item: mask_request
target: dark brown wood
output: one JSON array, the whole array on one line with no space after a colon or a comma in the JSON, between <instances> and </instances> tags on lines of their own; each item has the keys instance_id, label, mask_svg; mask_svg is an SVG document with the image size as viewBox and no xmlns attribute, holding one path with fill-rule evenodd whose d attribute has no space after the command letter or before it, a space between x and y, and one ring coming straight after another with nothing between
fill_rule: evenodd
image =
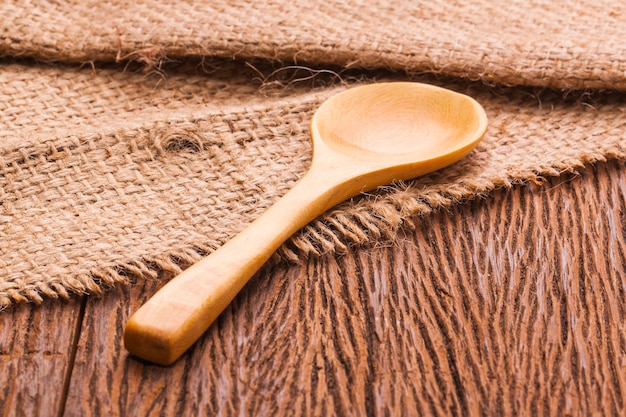
<instances>
[{"instance_id":1,"label":"dark brown wood","mask_svg":"<svg viewBox=\"0 0 626 417\"><path fill-rule=\"evenodd\" d=\"M2 416L39 416L46 417L59 415L63 408L73 360L73 348L76 344L81 318L81 298L68 301L48 300L39 306L27 305L19 305L0 313L0 411Z\"/></svg>"},{"instance_id":2,"label":"dark brown wood","mask_svg":"<svg viewBox=\"0 0 626 417\"><path fill-rule=\"evenodd\" d=\"M359 249L346 255L312 260L303 265L270 267L257 275L197 344L172 367L164 368L144 363L128 356L121 344L122 328L128 316L161 285L160 281L142 281L133 286L115 289L100 298L88 298L64 410L66 416L134 415L157 416L184 415L590 415L625 415L626 403L626 163L614 161L546 181L543 185L518 186L415 220L415 229L380 247ZM5 311L0 328L2 338L3 382L13 394L2 396L22 405L27 415L52 415L63 410L58 399L67 366L68 354L49 357L27 348L30 339L54 352L66 352L71 327L80 315L76 306L50 303L43 307L23 307L14 327ZM21 364L5 376L8 358ZM61 327L55 315L69 322ZM54 376L47 376L43 369L54 369Z\"/></svg>"}]
</instances>

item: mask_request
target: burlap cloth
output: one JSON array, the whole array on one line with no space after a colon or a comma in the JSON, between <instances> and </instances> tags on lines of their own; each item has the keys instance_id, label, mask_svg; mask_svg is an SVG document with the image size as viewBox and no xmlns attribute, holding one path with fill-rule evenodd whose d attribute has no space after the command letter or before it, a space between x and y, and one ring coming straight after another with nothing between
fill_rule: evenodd
<instances>
[{"instance_id":1,"label":"burlap cloth","mask_svg":"<svg viewBox=\"0 0 626 417\"><path fill-rule=\"evenodd\" d=\"M463 161L426 177L384 188L341 205L312 223L279 250L280 259L296 260L325 253L345 251L352 245L390 242L400 227L411 227L411 218L500 187L572 170L599 159L626 158L626 34L626 8L611 0L559 1L361 1L357 0L175 1L90 1L34 2L1 2L0 14L0 308L17 302L82 293L95 294L117 283L156 275L161 269L176 270L209 253L241 229L290 188L306 170L311 159L307 125L315 108L328 96L352 84L387 79L427 81L470 94L483 104L490 120L489 131L479 148Z\"/></svg>"}]
</instances>

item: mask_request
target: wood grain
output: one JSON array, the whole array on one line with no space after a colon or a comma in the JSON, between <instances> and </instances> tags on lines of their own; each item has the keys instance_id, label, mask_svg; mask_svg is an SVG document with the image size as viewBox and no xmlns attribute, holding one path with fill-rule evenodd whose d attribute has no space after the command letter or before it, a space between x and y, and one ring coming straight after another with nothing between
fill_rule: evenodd
<instances>
[{"instance_id":1,"label":"wood grain","mask_svg":"<svg viewBox=\"0 0 626 417\"><path fill-rule=\"evenodd\" d=\"M76 343L76 337L79 330L81 318L81 298L65 302L50 300L39 306L21 305L0 313L0 411L2 416L39 416L46 417L59 415L63 410L66 392L66 385L69 381L73 357L73 347Z\"/></svg>"},{"instance_id":2,"label":"wood grain","mask_svg":"<svg viewBox=\"0 0 626 417\"><path fill-rule=\"evenodd\" d=\"M621 415L625 414L626 366L626 169L625 162L612 162L584 170L579 176L563 176L535 186L512 188L416 221L416 229L386 246L357 250L343 257L312 260L303 265L263 270L245 289L189 354L170 368L152 366L130 358L121 347L121 329L130 312L161 285L159 281L143 282L133 287L115 289L104 297L88 299L80 336L75 331L81 323L81 300L45 302L42 306L19 306L0 315L0 407L4 416L95 415L194 415L198 412L219 415L595 415ZM64 397L66 381L70 384L66 403ZM72 362L72 347L76 347L76 360Z\"/></svg>"},{"instance_id":3,"label":"wood grain","mask_svg":"<svg viewBox=\"0 0 626 417\"><path fill-rule=\"evenodd\" d=\"M265 269L253 279L193 348L169 369L131 359L121 347L121 331L127 317L161 285L157 280L115 290L100 299L88 299L65 409L66 416L127 415L165 416L204 413L211 415L521 415L624 415L626 408L626 163L614 161L535 185L504 190L415 221L416 229L381 247L360 249L341 257L309 260L305 265Z\"/></svg>"}]
</instances>

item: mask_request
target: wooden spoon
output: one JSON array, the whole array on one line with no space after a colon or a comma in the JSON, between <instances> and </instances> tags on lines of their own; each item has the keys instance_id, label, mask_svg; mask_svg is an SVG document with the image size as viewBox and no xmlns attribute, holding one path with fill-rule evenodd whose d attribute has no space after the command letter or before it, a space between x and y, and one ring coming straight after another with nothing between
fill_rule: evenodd
<instances>
[{"instance_id":1,"label":"wooden spoon","mask_svg":"<svg viewBox=\"0 0 626 417\"><path fill-rule=\"evenodd\" d=\"M374 84L349 89L330 98L321 105L312 119L313 162L307 174L282 198L240 234L169 282L131 317L125 329L124 342L127 349L136 356L161 365L170 365L196 341L279 246L298 230L328 209L355 195L398 180L409 179L439 169L456 161L470 152L484 135L487 124L485 112L477 102L466 96L441 88L424 84L399 82Z\"/></svg>"}]
</instances>

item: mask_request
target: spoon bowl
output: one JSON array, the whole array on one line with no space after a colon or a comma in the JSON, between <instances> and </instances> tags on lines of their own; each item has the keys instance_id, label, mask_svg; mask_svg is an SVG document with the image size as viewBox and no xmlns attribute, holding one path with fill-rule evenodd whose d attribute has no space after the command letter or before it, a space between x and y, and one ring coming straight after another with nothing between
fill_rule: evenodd
<instances>
[{"instance_id":1,"label":"spoon bowl","mask_svg":"<svg viewBox=\"0 0 626 417\"><path fill-rule=\"evenodd\" d=\"M124 334L124 344L129 351L140 358L162 365L170 365L202 335L254 274L282 243L298 230L331 207L358 194L395 181L413 178L449 165L466 155L476 146L486 131L487 119L483 108L470 97L441 88L421 83L400 82L364 85L341 92L325 101L315 113L311 123L311 133L313 144L313 161L307 174L284 196L245 230L211 254L186 270L163 287L129 319Z\"/></svg>"},{"instance_id":2,"label":"spoon bowl","mask_svg":"<svg viewBox=\"0 0 626 417\"><path fill-rule=\"evenodd\" d=\"M476 143L476 132L481 129L486 122L482 109L476 102L468 97L426 84L399 83L372 84L348 90L333 96L322 104L315 114L312 123L315 141L322 141L336 151L348 154L352 159L360 157L379 160L383 154L386 160L393 159L394 163L403 161L411 163L422 161L460 147ZM446 99L442 100L444 90Z\"/></svg>"},{"instance_id":3,"label":"spoon bowl","mask_svg":"<svg viewBox=\"0 0 626 417\"><path fill-rule=\"evenodd\" d=\"M365 85L350 89L332 96L321 105L314 115L311 124L311 133L313 144L313 161L310 172L321 166L328 175L337 176L343 172L354 181L360 175L359 182L363 182L371 177L369 183L355 193L366 191L394 181L410 179L444 167L467 155L482 138L487 126L487 118L482 106L470 97L428 84L404 82ZM354 196L352 190L344 199Z\"/></svg>"}]
</instances>

